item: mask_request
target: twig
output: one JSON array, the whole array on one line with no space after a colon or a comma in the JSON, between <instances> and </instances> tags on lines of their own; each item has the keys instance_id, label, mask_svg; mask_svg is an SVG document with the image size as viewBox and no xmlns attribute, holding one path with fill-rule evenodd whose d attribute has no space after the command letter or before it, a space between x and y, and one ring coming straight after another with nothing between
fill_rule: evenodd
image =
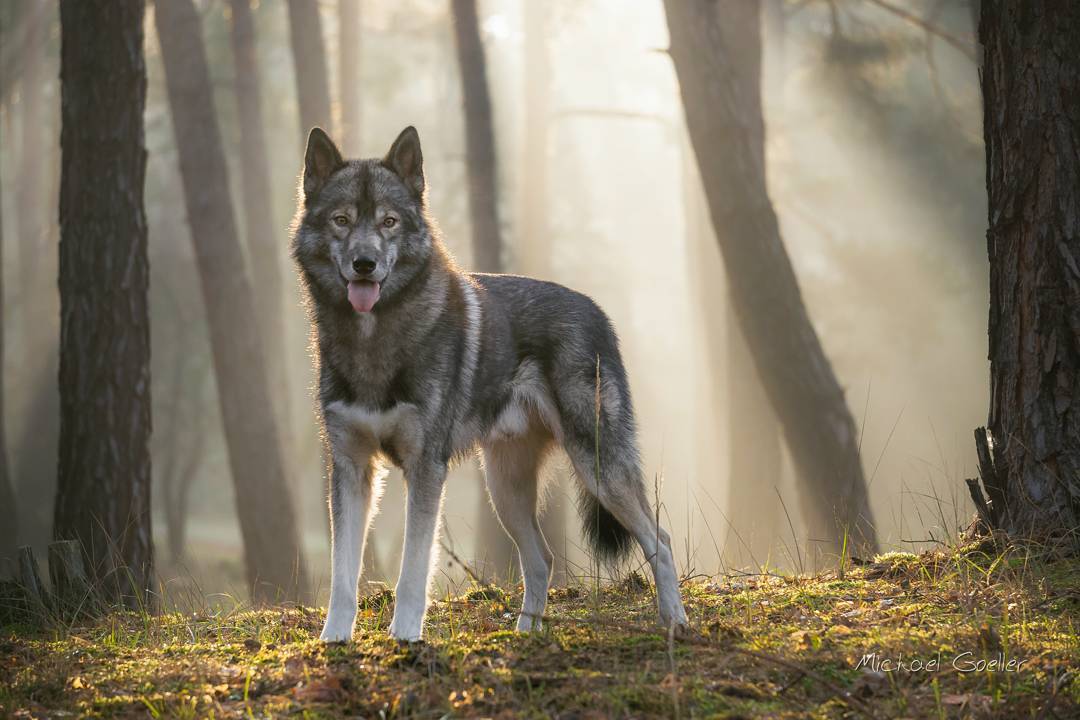
<instances>
[{"instance_id":1,"label":"twig","mask_svg":"<svg viewBox=\"0 0 1080 720\"><path fill-rule=\"evenodd\" d=\"M791 680L783 685L776 693L777 695L781 695L787 692L792 687L806 676L805 673L800 670Z\"/></svg>"},{"instance_id":2,"label":"twig","mask_svg":"<svg viewBox=\"0 0 1080 720\"><path fill-rule=\"evenodd\" d=\"M443 550L447 553L454 562L458 564L475 583L483 587L492 587L493 584L482 579L473 568L457 555L444 540L440 541Z\"/></svg>"},{"instance_id":3,"label":"twig","mask_svg":"<svg viewBox=\"0 0 1080 720\"><path fill-rule=\"evenodd\" d=\"M774 490L779 498L781 505L788 523L795 547L798 559L799 574L804 573L804 568L799 541L794 528L792 520L778 487L774 486Z\"/></svg>"},{"instance_id":4,"label":"twig","mask_svg":"<svg viewBox=\"0 0 1080 720\"><path fill-rule=\"evenodd\" d=\"M975 52L970 44L957 36L930 23L918 16L885 0L867 0L878 7L920 27L929 34L937 36L952 46L967 57L973 62L977 62Z\"/></svg>"}]
</instances>

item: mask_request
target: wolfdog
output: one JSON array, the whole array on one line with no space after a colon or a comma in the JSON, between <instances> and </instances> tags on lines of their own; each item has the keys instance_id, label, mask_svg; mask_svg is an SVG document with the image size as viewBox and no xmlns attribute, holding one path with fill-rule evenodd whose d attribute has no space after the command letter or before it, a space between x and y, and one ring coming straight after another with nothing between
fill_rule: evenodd
<instances>
[{"instance_id":1,"label":"wolfdog","mask_svg":"<svg viewBox=\"0 0 1080 720\"><path fill-rule=\"evenodd\" d=\"M405 538L390 635L410 642L422 636L432 564L448 464L479 448L482 452L488 492L501 523L517 547L524 583L524 597L517 630L538 629L545 610L553 557L538 525L538 471L546 454L556 443L568 453L577 481L584 530L599 557L614 559L628 551L631 537L640 545L654 572L660 617L665 626L686 624L668 533L658 526L644 488L627 377L611 322L591 299L559 285L518 276L464 272L454 264L428 211L422 153L417 130L407 127L382 159L346 160L321 128L310 131L292 248L302 279L317 340L319 406L332 460L329 496L332 537L331 596L322 641L349 642L357 613L357 587L367 529L378 504L386 461L403 469L407 488Z\"/></svg>"}]
</instances>

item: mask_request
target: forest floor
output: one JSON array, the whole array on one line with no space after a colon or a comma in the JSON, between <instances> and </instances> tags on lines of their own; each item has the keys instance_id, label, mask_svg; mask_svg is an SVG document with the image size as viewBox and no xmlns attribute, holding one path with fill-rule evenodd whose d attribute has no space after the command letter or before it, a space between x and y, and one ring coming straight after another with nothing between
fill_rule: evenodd
<instances>
[{"instance_id":1,"label":"forest floor","mask_svg":"<svg viewBox=\"0 0 1080 720\"><path fill-rule=\"evenodd\" d=\"M946 552L884 555L867 564L813 577L761 575L689 580L682 586L694 630L676 639L656 627L652 587L635 574L608 586L553 589L546 629L526 636L512 631L519 593L487 588L433 603L425 643L401 644L386 637L394 598L388 590L363 599L354 643L327 647L317 641L325 610L305 607L161 614L115 613L98 620L43 627L17 623L0 626L0 717L280 717L673 717L1080 718L1080 563L1015 551L999 553L977 545Z\"/></svg>"}]
</instances>

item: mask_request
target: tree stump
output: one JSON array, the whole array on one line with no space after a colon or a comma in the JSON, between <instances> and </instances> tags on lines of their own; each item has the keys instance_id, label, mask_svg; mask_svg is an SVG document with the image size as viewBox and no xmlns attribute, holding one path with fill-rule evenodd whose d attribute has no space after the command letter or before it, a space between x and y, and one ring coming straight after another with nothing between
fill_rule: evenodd
<instances>
[{"instance_id":1,"label":"tree stump","mask_svg":"<svg viewBox=\"0 0 1080 720\"><path fill-rule=\"evenodd\" d=\"M49 612L49 595L41 581L41 574L38 570L38 559L33 556L33 548L28 545L21 545L18 549L18 574L16 580L22 592L22 607L15 608L16 612L23 611L33 619L42 620Z\"/></svg>"},{"instance_id":2,"label":"tree stump","mask_svg":"<svg viewBox=\"0 0 1080 720\"><path fill-rule=\"evenodd\" d=\"M18 581L22 589L27 609L31 614L44 618L48 607L48 596L42 581L32 547L28 546L20 546L18 552Z\"/></svg>"},{"instance_id":3,"label":"tree stump","mask_svg":"<svg viewBox=\"0 0 1080 720\"><path fill-rule=\"evenodd\" d=\"M93 599L86 573L80 546L76 540L52 542L49 546L48 553L50 578L58 607L62 611L74 613L83 613L91 611L93 606Z\"/></svg>"}]
</instances>

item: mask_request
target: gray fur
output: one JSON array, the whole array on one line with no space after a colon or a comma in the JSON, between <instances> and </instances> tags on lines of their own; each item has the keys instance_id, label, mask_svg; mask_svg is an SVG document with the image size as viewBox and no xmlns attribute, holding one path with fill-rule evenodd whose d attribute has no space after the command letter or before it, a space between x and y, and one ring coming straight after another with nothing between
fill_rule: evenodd
<instances>
[{"instance_id":1,"label":"gray fur","mask_svg":"<svg viewBox=\"0 0 1080 720\"><path fill-rule=\"evenodd\" d=\"M558 285L517 276L466 273L455 267L426 208L422 155L416 130L404 130L383 160L344 160L321 129L311 131L292 251L308 293L310 313L317 333L320 405L333 459L330 499L333 536L331 598L323 641L350 640L356 613L356 589L367 526L377 507L384 461L403 468L407 484L406 536L391 635L413 641L421 636L446 471L450 461L481 448L494 507L519 550L526 588L519 630L537 628L545 606L552 556L536 521L538 469L549 449L560 444L569 455L582 491L584 521L599 549L617 555L632 535L654 567L662 622L686 623L667 534L657 526L643 487L629 387L611 323L591 299ZM375 263L369 277L381 283L379 298L370 313L356 313L347 296L346 283L359 279L353 263L360 256ZM600 395L599 424L596 405L598 371Z\"/></svg>"}]
</instances>

